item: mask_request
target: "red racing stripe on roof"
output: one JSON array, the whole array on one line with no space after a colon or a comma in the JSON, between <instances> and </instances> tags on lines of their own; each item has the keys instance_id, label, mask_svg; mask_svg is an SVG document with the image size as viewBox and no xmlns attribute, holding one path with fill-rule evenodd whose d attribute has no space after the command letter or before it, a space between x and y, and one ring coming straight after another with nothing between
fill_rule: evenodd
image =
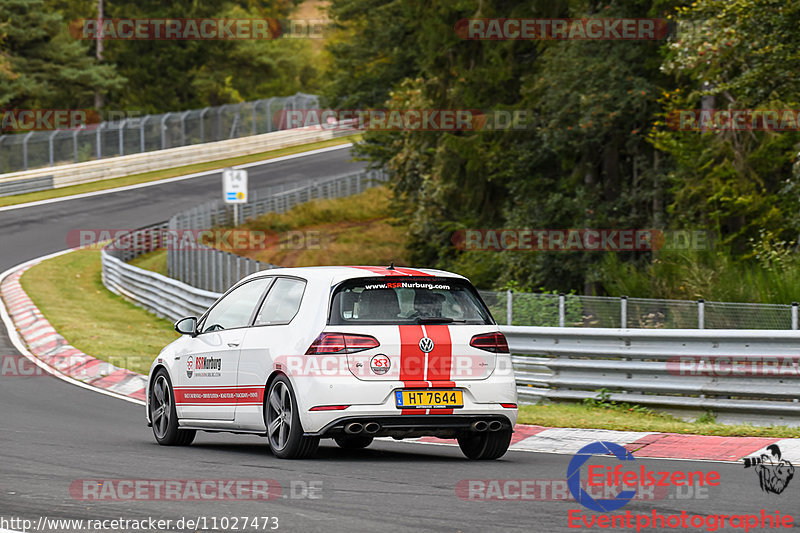
<instances>
[{"instance_id":1,"label":"red racing stripe on roof","mask_svg":"<svg viewBox=\"0 0 800 533\"><path fill-rule=\"evenodd\" d=\"M394 270L413 276L433 277L433 274L426 273L422 271L408 268L397 268Z\"/></svg>"},{"instance_id":2,"label":"red racing stripe on roof","mask_svg":"<svg viewBox=\"0 0 800 533\"><path fill-rule=\"evenodd\" d=\"M390 270L386 268L382 267L358 266L349 266L349 268L354 268L368 271L378 275L387 276L409 276L409 274L404 273L397 270Z\"/></svg>"}]
</instances>

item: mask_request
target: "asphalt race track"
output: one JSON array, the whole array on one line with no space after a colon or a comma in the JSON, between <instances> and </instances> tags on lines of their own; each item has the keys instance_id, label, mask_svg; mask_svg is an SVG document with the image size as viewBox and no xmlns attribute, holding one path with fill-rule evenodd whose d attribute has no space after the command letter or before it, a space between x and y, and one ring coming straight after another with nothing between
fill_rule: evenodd
<instances>
[{"instance_id":1,"label":"asphalt race track","mask_svg":"<svg viewBox=\"0 0 800 533\"><path fill-rule=\"evenodd\" d=\"M143 407L73 386L48 376L19 377L2 375L0 381L0 517L26 518L37 524L40 517L87 519L172 519L207 517L206 526L225 517L277 517L280 531L520 531L549 532L583 530L568 527L568 512L575 509L591 517L592 513L573 500L543 501L463 501L455 491L460 480L564 480L571 455L510 452L498 462L469 462L456 447L381 441L360 452L343 451L325 440L316 459L300 461L277 460L269 454L265 441L258 437L200 433L191 448L158 447L145 423ZM215 175L87 198L0 212L0 271L36 257L67 248L66 233L73 228L134 228L167 219L174 212L220 196L220 175ZM798 511L800 479L779 495L761 492L756 474L739 464L637 459L636 464L655 471L719 471L721 484L684 500L671 490L656 501L632 501L618 512L680 514L682 510L702 515ZM181 501L87 501L74 498L69 491L73 482L87 479L149 479L153 480L222 479L270 479L279 482L283 490L275 500L191 502ZM251 188L330 175L363 167L352 161L348 150L344 149L250 168ZM15 355L4 328L0 333L0 356ZM619 465L614 458L592 458L592 464ZM217 531L233 531L218 522ZM717 531L744 531L725 526Z\"/></svg>"}]
</instances>

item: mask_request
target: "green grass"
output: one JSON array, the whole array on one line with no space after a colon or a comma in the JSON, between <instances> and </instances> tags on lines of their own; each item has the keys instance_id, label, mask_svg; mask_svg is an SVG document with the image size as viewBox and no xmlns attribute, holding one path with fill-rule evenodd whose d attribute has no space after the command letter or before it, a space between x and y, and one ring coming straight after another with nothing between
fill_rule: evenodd
<instances>
[{"instance_id":1,"label":"green grass","mask_svg":"<svg viewBox=\"0 0 800 533\"><path fill-rule=\"evenodd\" d=\"M389 194L385 187L376 187L359 194L345 198L320 200L299 205L283 214L271 213L245 223L237 228L255 231L263 231L275 237L270 247L262 250L239 250L227 248L224 250L265 262L287 267L354 264L377 265L387 265L392 261L399 265L404 264L405 229L388 216L389 206ZM129 264L167 276L167 254L163 248L135 258Z\"/></svg>"},{"instance_id":2,"label":"green grass","mask_svg":"<svg viewBox=\"0 0 800 533\"><path fill-rule=\"evenodd\" d=\"M85 353L119 366L144 374L148 372L153 359L164 346L178 337L170 322L156 316L110 292L102 285L100 255L99 250L79 250L45 261L31 268L21 278L22 287L57 331L73 346Z\"/></svg>"},{"instance_id":3,"label":"green grass","mask_svg":"<svg viewBox=\"0 0 800 533\"><path fill-rule=\"evenodd\" d=\"M390 215L390 193L386 187L374 187L362 193L344 198L318 200L299 205L282 214L271 213L245 223L239 229L263 231L276 236L275 243L267 249L251 251L241 250L231 251L262 261L288 267L328 265L387 265L393 261L399 265L404 265L406 229Z\"/></svg>"},{"instance_id":4,"label":"green grass","mask_svg":"<svg viewBox=\"0 0 800 533\"><path fill-rule=\"evenodd\" d=\"M149 253L144 254L129 261L129 264L136 267L151 271L167 276L167 250L162 248Z\"/></svg>"},{"instance_id":5,"label":"green grass","mask_svg":"<svg viewBox=\"0 0 800 533\"><path fill-rule=\"evenodd\" d=\"M232 158L161 170L60 188L11 196L0 197L0 207L104 190L112 188L144 183L188 174L243 164L343 144L360 140L360 134L345 137L274 150Z\"/></svg>"},{"instance_id":6,"label":"green grass","mask_svg":"<svg viewBox=\"0 0 800 533\"><path fill-rule=\"evenodd\" d=\"M748 425L727 425L714 422L705 417L705 421L686 422L667 414L641 407L622 404L613 406L603 405L588 405L581 403L559 403L555 404L524 405L520 407L519 423L538 425L550 427L561 427L603 429L625 431L657 432L725 436L739 436L785 438L800 438L800 428L792 428L785 426L774 426L764 427Z\"/></svg>"}]
</instances>

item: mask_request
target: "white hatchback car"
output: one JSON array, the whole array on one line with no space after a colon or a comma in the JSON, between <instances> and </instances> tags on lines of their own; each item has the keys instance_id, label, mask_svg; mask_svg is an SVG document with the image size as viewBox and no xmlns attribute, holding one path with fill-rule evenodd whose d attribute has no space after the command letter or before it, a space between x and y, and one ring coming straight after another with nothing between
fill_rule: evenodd
<instances>
[{"instance_id":1,"label":"white hatchback car","mask_svg":"<svg viewBox=\"0 0 800 533\"><path fill-rule=\"evenodd\" d=\"M175 328L184 335L163 349L151 366L147 394L147 418L157 441L164 445L190 445L197 430L260 434L267 437L275 457L300 458L314 453L321 438L332 438L342 448L364 448L376 437L411 438L426 436L456 438L464 454L471 459L496 459L507 451L518 414L516 386L507 343L477 292L464 277L444 271L388 267L318 267L274 269L253 274L237 283L200 318L190 317L177 321Z\"/></svg>"}]
</instances>

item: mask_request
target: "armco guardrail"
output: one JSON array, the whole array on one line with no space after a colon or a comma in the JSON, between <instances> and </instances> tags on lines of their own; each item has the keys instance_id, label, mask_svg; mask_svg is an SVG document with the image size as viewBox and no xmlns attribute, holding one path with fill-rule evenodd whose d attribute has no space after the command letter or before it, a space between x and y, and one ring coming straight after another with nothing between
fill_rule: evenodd
<instances>
[{"instance_id":1,"label":"armco guardrail","mask_svg":"<svg viewBox=\"0 0 800 533\"><path fill-rule=\"evenodd\" d=\"M132 266L114 257L104 250L101 254L102 266L102 277L105 287L159 316L174 321L186 316L199 316L219 298L218 294L200 290L159 274Z\"/></svg>"},{"instance_id":2,"label":"armco guardrail","mask_svg":"<svg viewBox=\"0 0 800 533\"><path fill-rule=\"evenodd\" d=\"M56 188L97 181L122 177L147 172L167 169L194 164L210 162L304 144L328 140L355 133L346 129L324 129L316 126L281 131L242 138L204 144L201 148L197 146L188 146L138 154L8 174L0 175L0 186L19 185L22 180L43 177L52 177L52 188ZM15 188L14 194L36 190L41 190L41 183L31 182L36 189Z\"/></svg>"},{"instance_id":3,"label":"armco guardrail","mask_svg":"<svg viewBox=\"0 0 800 533\"><path fill-rule=\"evenodd\" d=\"M800 389L798 385L800 350L800 331L723 330L613 329L503 326L502 330L508 339L514 358L520 397L528 401L550 400L580 400L597 397L599 389L608 389L608 400L666 408L752 415L753 420L768 414L773 420L800 416Z\"/></svg>"}]
</instances>

